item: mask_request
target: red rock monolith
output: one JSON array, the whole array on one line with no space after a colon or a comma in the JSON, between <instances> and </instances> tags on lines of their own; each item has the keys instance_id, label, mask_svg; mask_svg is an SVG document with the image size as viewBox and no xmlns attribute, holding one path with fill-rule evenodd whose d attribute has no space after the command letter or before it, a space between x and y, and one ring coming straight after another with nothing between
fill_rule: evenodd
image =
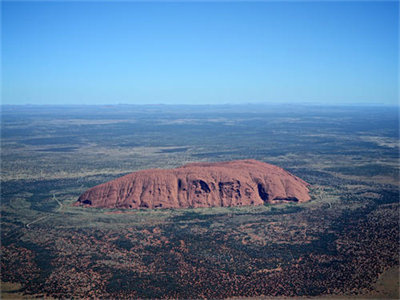
<instances>
[{"instance_id":1,"label":"red rock monolith","mask_svg":"<svg viewBox=\"0 0 400 300\"><path fill-rule=\"evenodd\" d=\"M266 203L295 202L304 202L310 200L308 184L304 181L281 168L270 164L254 160L239 160L234 161L211 163L191 163L175 169L153 169L138 171L94 187L88 190L80 196L75 205L109 208L178 208L201 207L217 207L259 205Z\"/></svg>"}]
</instances>

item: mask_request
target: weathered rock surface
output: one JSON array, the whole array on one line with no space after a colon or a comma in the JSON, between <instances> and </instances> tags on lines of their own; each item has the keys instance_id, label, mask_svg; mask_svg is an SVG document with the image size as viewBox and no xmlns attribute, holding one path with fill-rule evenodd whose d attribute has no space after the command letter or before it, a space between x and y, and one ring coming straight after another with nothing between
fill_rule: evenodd
<instances>
[{"instance_id":1,"label":"weathered rock surface","mask_svg":"<svg viewBox=\"0 0 400 300\"><path fill-rule=\"evenodd\" d=\"M239 160L226 162L208 163L191 163L175 169L152 169L135 172L122 177L91 188L81 195L75 205L83 205L95 207L114 208L177 208L259 205L266 203L278 203L283 201L304 202L310 200L308 186L306 182L277 166L254 160Z\"/></svg>"}]
</instances>

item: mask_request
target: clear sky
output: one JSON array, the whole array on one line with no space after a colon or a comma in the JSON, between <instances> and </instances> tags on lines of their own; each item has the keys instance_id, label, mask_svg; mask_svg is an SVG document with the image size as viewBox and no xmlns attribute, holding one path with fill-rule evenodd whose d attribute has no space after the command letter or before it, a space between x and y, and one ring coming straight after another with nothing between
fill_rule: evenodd
<instances>
[{"instance_id":1,"label":"clear sky","mask_svg":"<svg viewBox=\"0 0 400 300\"><path fill-rule=\"evenodd\" d=\"M155 2L149 3L128 1L115 3L99 2L2 2L2 104L115 104L119 103L142 104L211 104L260 102L267 103L370 103L397 104L398 98L399 5L398 1L388 2L194 2L174 3Z\"/></svg>"}]
</instances>

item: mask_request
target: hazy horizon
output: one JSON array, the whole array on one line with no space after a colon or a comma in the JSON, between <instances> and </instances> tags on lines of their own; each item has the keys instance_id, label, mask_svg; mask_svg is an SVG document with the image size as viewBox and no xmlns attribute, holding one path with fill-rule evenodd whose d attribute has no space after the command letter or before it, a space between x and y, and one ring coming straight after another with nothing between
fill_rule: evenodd
<instances>
[{"instance_id":1,"label":"hazy horizon","mask_svg":"<svg viewBox=\"0 0 400 300\"><path fill-rule=\"evenodd\" d=\"M108 103L98 104L94 103L88 104L61 103L45 104L27 103L15 104L1 103L0 106L4 107L23 106L63 107L96 106L102 107L111 106L155 106L153 107L161 106L172 107L177 106L177 107L181 106L186 107L186 106L193 107L197 106L208 107L221 107L225 106L229 107L252 106L296 106L325 107L393 107L400 108L400 103L354 103L336 103L314 102L269 102L258 102L248 103L244 102L242 103L210 103L212 104L204 103L181 103L177 104L169 103Z\"/></svg>"},{"instance_id":2,"label":"hazy horizon","mask_svg":"<svg viewBox=\"0 0 400 300\"><path fill-rule=\"evenodd\" d=\"M112 105L123 104L146 105L229 105L264 104L357 105L398 105L398 45L399 2L195 2L153 3L135 2L22 2L2 1L2 105Z\"/></svg>"}]
</instances>

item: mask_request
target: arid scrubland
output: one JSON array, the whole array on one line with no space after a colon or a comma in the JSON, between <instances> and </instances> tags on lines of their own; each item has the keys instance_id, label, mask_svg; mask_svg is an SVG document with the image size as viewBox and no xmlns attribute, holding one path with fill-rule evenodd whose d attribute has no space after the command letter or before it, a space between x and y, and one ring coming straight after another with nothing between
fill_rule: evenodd
<instances>
[{"instance_id":1,"label":"arid scrubland","mask_svg":"<svg viewBox=\"0 0 400 300\"><path fill-rule=\"evenodd\" d=\"M274 106L175 107L167 106L64 107L19 108L5 106L2 111L1 254L1 270L2 290L6 292L12 286L16 295L47 295L51 297L218 298L222 297L380 295L386 294L377 283L386 271L399 267L399 235L399 165L398 113L389 107L334 107L328 111L314 106L285 107L279 114ZM171 168L197 161L222 161L251 158L278 165L310 183L312 200L307 203L240 207L141 210L99 209L72 206L82 192L95 185L134 171L151 168Z\"/></svg>"}]
</instances>

